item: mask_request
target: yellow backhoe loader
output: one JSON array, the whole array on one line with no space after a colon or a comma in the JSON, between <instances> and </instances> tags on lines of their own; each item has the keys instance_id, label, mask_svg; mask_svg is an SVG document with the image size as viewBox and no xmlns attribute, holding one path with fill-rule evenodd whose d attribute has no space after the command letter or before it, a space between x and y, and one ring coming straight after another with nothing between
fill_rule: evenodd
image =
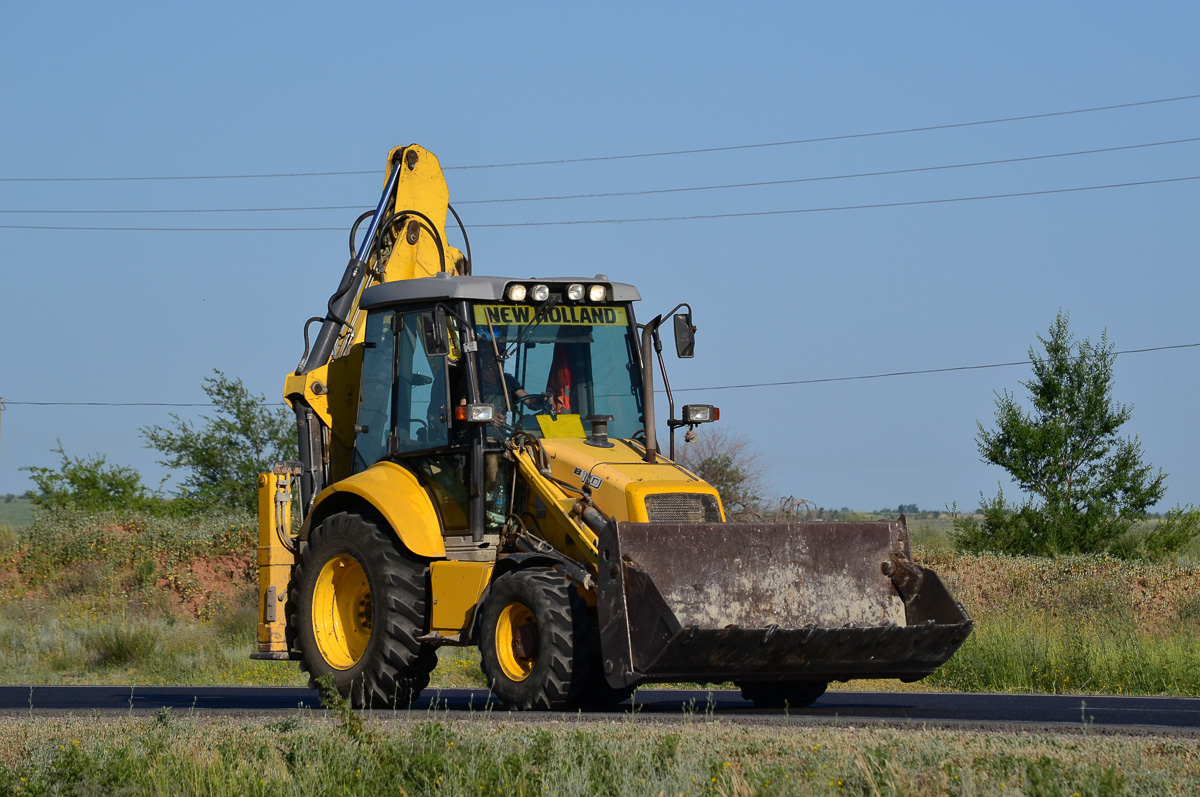
<instances>
[{"instance_id":1,"label":"yellow backhoe loader","mask_svg":"<svg viewBox=\"0 0 1200 797\"><path fill-rule=\"evenodd\" d=\"M692 357L695 330L688 304L639 324L634 315L638 289L602 275L521 279L474 275L465 227L465 254L445 241L448 189L435 155L413 144L389 152L381 199L350 230L350 260L324 315L308 320L302 362L285 380L284 397L297 415L299 458L260 476L260 619L256 659L297 659L314 680L325 676L357 706L406 705L427 685L439 645L477 645L488 684L500 703L516 709L562 709L621 701L640 684L659 682L735 683L759 706L808 705L833 679L925 677L952 654L971 631L971 622L932 571L913 564L905 521L728 524L717 490L674 460L674 432L718 419L712 405L688 404L676 415L663 360L659 328L670 321L679 357ZM654 363L657 358L669 405L669 456L662 454L655 425ZM302 524L293 531L293 496L297 493Z\"/></svg>"}]
</instances>

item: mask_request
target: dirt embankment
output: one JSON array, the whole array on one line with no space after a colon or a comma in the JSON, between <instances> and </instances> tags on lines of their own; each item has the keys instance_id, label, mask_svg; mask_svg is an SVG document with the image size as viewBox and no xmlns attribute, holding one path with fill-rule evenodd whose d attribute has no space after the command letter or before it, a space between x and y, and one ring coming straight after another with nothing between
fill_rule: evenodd
<instances>
[{"instance_id":1,"label":"dirt embankment","mask_svg":"<svg viewBox=\"0 0 1200 797\"><path fill-rule=\"evenodd\" d=\"M1200 568L1123 561L1104 557L1068 557L1053 559L956 554L926 555L921 563L937 572L951 592L975 619L995 618L1012 612L1015 607L1038 610L1068 621L1095 622L1107 615L1129 616L1139 628L1151 634L1168 633L1183 624L1200 628Z\"/></svg>"},{"instance_id":2,"label":"dirt embankment","mask_svg":"<svg viewBox=\"0 0 1200 797\"><path fill-rule=\"evenodd\" d=\"M253 550L212 556L197 557L189 562L177 572L158 577L156 584L158 588L170 596L168 607L176 614L207 618L224 607L235 606L246 597L247 593L255 590L257 574Z\"/></svg>"}]
</instances>

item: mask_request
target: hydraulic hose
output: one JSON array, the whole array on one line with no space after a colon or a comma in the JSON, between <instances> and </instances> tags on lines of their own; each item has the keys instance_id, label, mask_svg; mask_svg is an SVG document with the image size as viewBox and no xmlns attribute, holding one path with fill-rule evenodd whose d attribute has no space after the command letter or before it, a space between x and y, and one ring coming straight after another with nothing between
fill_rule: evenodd
<instances>
[{"instance_id":1,"label":"hydraulic hose","mask_svg":"<svg viewBox=\"0 0 1200 797\"><path fill-rule=\"evenodd\" d=\"M393 164L392 171L357 254L350 258L338 287L329 302L326 316L318 333L311 351L301 367L297 369L297 374L306 374L327 363L331 355L338 336L352 307L362 281L365 276L368 260L383 218L386 205L394 193L402 168L402 163L398 161Z\"/></svg>"},{"instance_id":2,"label":"hydraulic hose","mask_svg":"<svg viewBox=\"0 0 1200 797\"><path fill-rule=\"evenodd\" d=\"M463 237L466 254L466 262L465 275L469 276L472 272L473 264L469 239L466 232L465 227L460 217L452 206L448 204L447 207L456 220L460 228L461 233Z\"/></svg>"},{"instance_id":3,"label":"hydraulic hose","mask_svg":"<svg viewBox=\"0 0 1200 797\"><path fill-rule=\"evenodd\" d=\"M424 221L428 230L433 238L438 249L441 272L447 272L444 244L436 227L428 216L419 211L408 209L389 215L381 227L382 232L390 232L392 228L398 221L402 221L409 216L414 216Z\"/></svg>"}]
</instances>

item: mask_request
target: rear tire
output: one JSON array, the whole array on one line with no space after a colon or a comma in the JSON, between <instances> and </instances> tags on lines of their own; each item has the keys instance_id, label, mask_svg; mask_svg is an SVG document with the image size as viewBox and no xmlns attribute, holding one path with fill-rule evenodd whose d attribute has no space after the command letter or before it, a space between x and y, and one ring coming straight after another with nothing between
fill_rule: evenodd
<instances>
[{"instance_id":1,"label":"rear tire","mask_svg":"<svg viewBox=\"0 0 1200 797\"><path fill-rule=\"evenodd\" d=\"M482 669L493 693L502 704L513 709L561 710L574 708L582 702L590 673L587 607L572 582L554 570L531 568L504 574L494 581L481 607L478 627Z\"/></svg>"},{"instance_id":2,"label":"rear tire","mask_svg":"<svg viewBox=\"0 0 1200 797\"><path fill-rule=\"evenodd\" d=\"M752 701L757 708L803 708L811 705L825 693L829 682L815 681L804 682L754 682L738 683L743 698Z\"/></svg>"},{"instance_id":3,"label":"rear tire","mask_svg":"<svg viewBox=\"0 0 1200 797\"><path fill-rule=\"evenodd\" d=\"M405 706L413 701L427 684L437 661L433 648L416 641L427 627L428 595L428 565L403 549L391 532L372 520L351 512L332 515L312 531L295 569L291 602L296 614L288 622L296 628L297 642L303 654L301 668L310 674L310 686L316 687L318 679L328 675L339 694L350 699L355 708Z\"/></svg>"}]
</instances>

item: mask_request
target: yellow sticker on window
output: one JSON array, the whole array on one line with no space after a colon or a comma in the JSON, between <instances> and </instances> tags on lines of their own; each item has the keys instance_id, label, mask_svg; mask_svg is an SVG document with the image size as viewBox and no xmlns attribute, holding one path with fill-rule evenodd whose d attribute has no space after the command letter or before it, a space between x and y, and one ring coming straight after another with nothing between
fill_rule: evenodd
<instances>
[{"instance_id":1,"label":"yellow sticker on window","mask_svg":"<svg viewBox=\"0 0 1200 797\"><path fill-rule=\"evenodd\" d=\"M547 415L535 415L544 438L582 438L587 437L579 414L560 414L553 420Z\"/></svg>"},{"instance_id":2,"label":"yellow sticker on window","mask_svg":"<svg viewBox=\"0 0 1200 797\"><path fill-rule=\"evenodd\" d=\"M622 307L604 306L581 306L556 306L547 311L541 318L541 323L548 324L582 326L624 326L628 324L626 309ZM495 326L506 325L523 325L531 323L537 314L537 307L530 305L476 305L474 309L475 320L477 324L485 325L490 323Z\"/></svg>"}]
</instances>

